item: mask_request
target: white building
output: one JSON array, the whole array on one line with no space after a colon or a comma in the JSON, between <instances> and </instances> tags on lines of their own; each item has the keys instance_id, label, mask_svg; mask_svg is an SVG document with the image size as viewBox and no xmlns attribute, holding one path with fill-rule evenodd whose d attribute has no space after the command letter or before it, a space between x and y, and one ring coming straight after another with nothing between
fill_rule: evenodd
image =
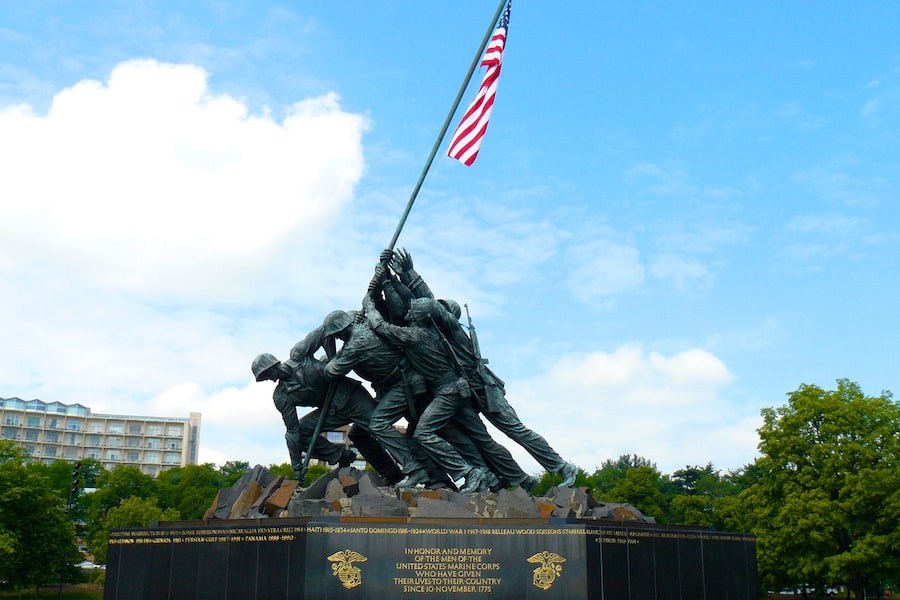
<instances>
[{"instance_id":1,"label":"white building","mask_svg":"<svg viewBox=\"0 0 900 600\"><path fill-rule=\"evenodd\" d=\"M88 458L98 460L107 470L121 464L138 466L144 474L154 476L168 468L197 464L201 414L192 412L188 418L93 414L91 409L80 404L67 405L59 402L28 401L14 397L0 399L0 437L16 441L33 459L49 464L57 460L72 462Z\"/></svg>"}]
</instances>

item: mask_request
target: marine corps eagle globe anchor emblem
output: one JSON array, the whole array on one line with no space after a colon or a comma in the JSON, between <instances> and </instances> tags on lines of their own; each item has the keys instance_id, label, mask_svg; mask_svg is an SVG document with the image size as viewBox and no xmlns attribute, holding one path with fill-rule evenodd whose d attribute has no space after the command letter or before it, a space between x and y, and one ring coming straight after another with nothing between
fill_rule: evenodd
<instances>
[{"instance_id":1,"label":"marine corps eagle globe anchor emblem","mask_svg":"<svg viewBox=\"0 0 900 600\"><path fill-rule=\"evenodd\" d=\"M359 553L348 549L337 552L327 557L328 560L334 562L331 566L334 575L337 576L343 586L349 590L361 584L361 569L352 565L353 562L365 562L368 558Z\"/></svg>"},{"instance_id":2,"label":"marine corps eagle globe anchor emblem","mask_svg":"<svg viewBox=\"0 0 900 600\"><path fill-rule=\"evenodd\" d=\"M567 560L560 555L549 551L544 551L533 555L527 559L528 562L541 564L538 568L534 569L533 585L544 590L549 589L556 579L561 575L562 569L562 563Z\"/></svg>"}]
</instances>

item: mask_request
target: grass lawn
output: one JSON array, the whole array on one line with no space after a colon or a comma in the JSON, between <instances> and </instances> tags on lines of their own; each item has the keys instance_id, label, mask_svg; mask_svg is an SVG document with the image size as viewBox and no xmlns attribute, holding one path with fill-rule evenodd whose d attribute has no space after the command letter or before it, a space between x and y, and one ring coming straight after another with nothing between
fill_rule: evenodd
<instances>
[{"instance_id":1,"label":"grass lawn","mask_svg":"<svg viewBox=\"0 0 900 600\"><path fill-rule=\"evenodd\" d=\"M102 600L103 596L103 587L96 584L84 583L86 584L67 584L63 586L62 594L60 596L59 586L45 586L40 588L38 597L34 595L34 588L23 589L21 593L14 591L6 591L0 592L0 599L17 599L21 597L23 600L37 598L44 600L57 599L61 598L65 600Z\"/></svg>"}]
</instances>

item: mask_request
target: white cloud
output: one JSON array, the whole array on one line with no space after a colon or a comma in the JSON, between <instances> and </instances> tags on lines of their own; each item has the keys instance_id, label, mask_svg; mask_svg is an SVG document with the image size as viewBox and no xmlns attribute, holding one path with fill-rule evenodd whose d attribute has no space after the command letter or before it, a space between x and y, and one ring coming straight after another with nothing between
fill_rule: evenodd
<instances>
[{"instance_id":1,"label":"white cloud","mask_svg":"<svg viewBox=\"0 0 900 600\"><path fill-rule=\"evenodd\" d=\"M645 279L645 268L641 262L639 252L635 247L609 240L599 239L571 247L566 258L566 264L571 265L567 282L575 297L584 302L605 301L611 296L633 290L643 284Z\"/></svg>"},{"instance_id":2,"label":"white cloud","mask_svg":"<svg viewBox=\"0 0 900 600\"><path fill-rule=\"evenodd\" d=\"M625 175L625 180L643 185L647 192L660 196L683 196L693 194L698 190L692 182L690 175L684 167L676 164L670 164L663 166L648 162L641 162L629 168Z\"/></svg>"},{"instance_id":3,"label":"white cloud","mask_svg":"<svg viewBox=\"0 0 900 600\"><path fill-rule=\"evenodd\" d=\"M0 184L0 233L6 238L4 262L8 268L28 268L36 257L75 269L91 285L108 289L208 295L231 291L290 235L317 228L347 202L363 170L361 136L367 125L363 117L342 112L333 93L294 104L281 124L266 114L252 116L238 99L209 94L205 71L195 66L164 64L149 60L124 63L114 69L107 84L85 80L57 94L47 115L38 117L25 106L10 107L0 113L0 160L5 174Z\"/></svg>"},{"instance_id":4,"label":"white cloud","mask_svg":"<svg viewBox=\"0 0 900 600\"><path fill-rule=\"evenodd\" d=\"M336 95L328 94L293 104L278 122L269 113L251 114L241 99L209 93L206 73L198 67L143 60L119 64L106 81L83 81L57 93L46 115L22 104L0 108L0 277L7 292L0 296L0 339L0 373L4 394L83 404L98 412L182 416L195 409L204 412L201 455L249 458L247 452L269 446L252 442L259 426L283 448L282 424L260 384L240 387L249 377L249 362L260 351L284 352L336 303L346 287L327 285L359 272L358 283L368 276L357 261L348 262L341 273L320 258L333 252L333 244L322 243L337 215L343 213L364 170L362 137L369 124L365 117L342 110ZM340 242L352 248L359 242L353 232L345 232ZM309 295L305 288L319 282L327 292Z\"/></svg>"},{"instance_id":5,"label":"white cloud","mask_svg":"<svg viewBox=\"0 0 900 600\"><path fill-rule=\"evenodd\" d=\"M712 284L713 275L707 266L698 260L675 254L667 254L655 256L648 267L648 272L654 277L661 280L671 282L679 291L685 291L697 286L705 289Z\"/></svg>"},{"instance_id":6,"label":"white cloud","mask_svg":"<svg viewBox=\"0 0 900 600\"><path fill-rule=\"evenodd\" d=\"M211 393L205 393L203 387L194 382L182 382L164 391L147 403L164 415L185 414L189 412L202 412L202 417L199 461L221 464L229 460L249 460L266 466L290 461L284 438L284 427L279 413L274 408L272 398L273 382L254 382L248 372L248 383L243 387L230 387Z\"/></svg>"},{"instance_id":7,"label":"white cloud","mask_svg":"<svg viewBox=\"0 0 900 600\"><path fill-rule=\"evenodd\" d=\"M727 397L732 375L722 361L706 350L695 348L667 356L632 345L621 347L610 353L598 352L561 358L549 371L534 378L508 383L508 397L525 423L542 434L563 457L588 470L623 454L635 453L656 462L662 472L670 473L689 464L705 464L710 461L722 469L741 467L755 458L757 413L743 414L733 408ZM537 471L541 468L515 444L500 436L500 440L511 450L526 470Z\"/></svg>"}]
</instances>

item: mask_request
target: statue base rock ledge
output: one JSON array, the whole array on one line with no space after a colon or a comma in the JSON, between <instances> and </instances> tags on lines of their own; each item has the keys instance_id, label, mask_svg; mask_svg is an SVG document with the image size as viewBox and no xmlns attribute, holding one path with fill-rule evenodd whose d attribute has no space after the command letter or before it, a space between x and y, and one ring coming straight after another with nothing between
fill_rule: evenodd
<instances>
[{"instance_id":1,"label":"statue base rock ledge","mask_svg":"<svg viewBox=\"0 0 900 600\"><path fill-rule=\"evenodd\" d=\"M655 522L629 504L597 502L586 489L562 486L552 487L544 497L531 497L523 488L501 489L497 492L459 493L449 489L405 488L386 485L375 471L347 467L336 469L322 476L305 489L298 486L298 482L284 477L276 477L261 465L247 471L231 488L222 489L204 517L205 520L226 519L254 519L280 517L440 517L463 518L558 518L603 519L621 522Z\"/></svg>"}]
</instances>

